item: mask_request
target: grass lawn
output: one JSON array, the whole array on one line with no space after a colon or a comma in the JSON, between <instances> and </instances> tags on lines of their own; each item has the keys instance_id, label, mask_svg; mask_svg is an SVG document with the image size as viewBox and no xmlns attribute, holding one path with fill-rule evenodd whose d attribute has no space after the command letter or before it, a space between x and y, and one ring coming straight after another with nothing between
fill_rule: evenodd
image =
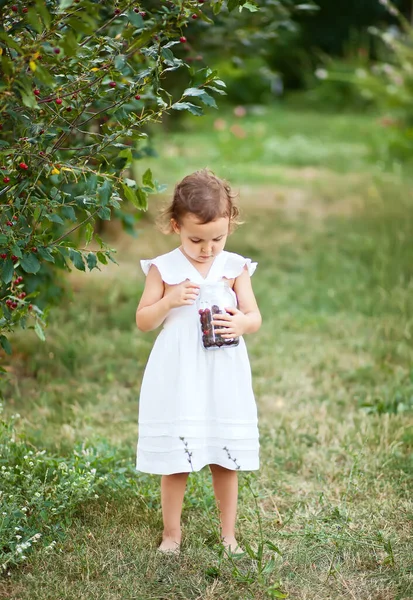
<instances>
[{"instance_id":1,"label":"grass lawn","mask_svg":"<svg viewBox=\"0 0 413 600\"><path fill-rule=\"evenodd\" d=\"M184 121L177 131L156 135L154 143L163 156L138 163L138 174L150 166L158 180L171 184L193 169L209 166L239 189L244 223L228 240L227 249L251 257L260 263L252 281L264 320L260 332L247 337L260 420L261 470L252 476L240 473L238 539L254 553L264 538L275 546L262 546L262 558L253 556L234 562L220 558L216 543L217 518L208 468L190 476L183 509L183 544L180 558L156 555L162 527L158 476L139 476L136 484L116 495L80 504L66 535L49 552L39 548L0 581L0 597L15 600L150 600L236 600L287 597L296 600L401 600L413 597L412 529L413 361L413 196L409 182L381 170L369 153L381 134L374 116L301 114L281 107L237 117L230 112ZM137 223L138 238L111 233L119 264L86 275L75 271L68 277L74 291L51 316L45 344L31 332L17 332L12 341L16 353L9 362L10 382L5 386L6 414L21 413L16 429L36 447L66 455L78 441L107 444L133 468L137 437L138 399L143 370L157 332L142 334L135 327L135 311L144 283L138 260L172 250L178 240L155 232L153 220L166 195L152 200L149 212Z\"/></svg>"}]
</instances>

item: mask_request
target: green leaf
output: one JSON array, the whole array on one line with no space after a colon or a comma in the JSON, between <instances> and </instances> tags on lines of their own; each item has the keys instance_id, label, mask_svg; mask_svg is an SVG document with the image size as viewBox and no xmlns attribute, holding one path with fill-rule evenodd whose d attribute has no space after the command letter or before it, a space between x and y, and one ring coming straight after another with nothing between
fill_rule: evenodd
<instances>
[{"instance_id":1,"label":"green leaf","mask_svg":"<svg viewBox=\"0 0 413 600\"><path fill-rule=\"evenodd\" d=\"M132 162L132 150L129 148L128 148L120 151L118 155L117 154L118 158L125 158L127 161L127 163Z\"/></svg>"},{"instance_id":2,"label":"green leaf","mask_svg":"<svg viewBox=\"0 0 413 600\"><path fill-rule=\"evenodd\" d=\"M72 6L74 0L60 0L59 5L59 12L62 12L68 8Z\"/></svg>"},{"instance_id":3,"label":"green leaf","mask_svg":"<svg viewBox=\"0 0 413 600\"><path fill-rule=\"evenodd\" d=\"M313 4L299 4L301 5L297 5L295 8L299 10L319 10L319 7Z\"/></svg>"},{"instance_id":4,"label":"green leaf","mask_svg":"<svg viewBox=\"0 0 413 600\"><path fill-rule=\"evenodd\" d=\"M9 60L7 56L3 54L1 58L2 71L7 75L11 75L13 72L13 62Z\"/></svg>"},{"instance_id":5,"label":"green leaf","mask_svg":"<svg viewBox=\"0 0 413 600\"><path fill-rule=\"evenodd\" d=\"M45 341L45 335L43 330L39 322L37 320L35 323L34 329L37 335L41 341Z\"/></svg>"},{"instance_id":6,"label":"green leaf","mask_svg":"<svg viewBox=\"0 0 413 600\"><path fill-rule=\"evenodd\" d=\"M142 209L143 210L147 210L148 206L147 195L140 187L136 191L136 195L138 203L138 208Z\"/></svg>"},{"instance_id":7,"label":"green leaf","mask_svg":"<svg viewBox=\"0 0 413 600\"><path fill-rule=\"evenodd\" d=\"M239 6L239 10L241 13L244 8L250 11L251 12L257 12L259 9L260 8L256 5L252 3L247 1L242 5Z\"/></svg>"},{"instance_id":8,"label":"green leaf","mask_svg":"<svg viewBox=\"0 0 413 600\"><path fill-rule=\"evenodd\" d=\"M19 53L23 55L25 53L24 52L20 46L14 41L12 37L8 36L4 31L0 31L0 39L4 41L8 46L14 49Z\"/></svg>"},{"instance_id":9,"label":"green leaf","mask_svg":"<svg viewBox=\"0 0 413 600\"><path fill-rule=\"evenodd\" d=\"M134 206L140 210L147 210L147 196L141 188L133 189L122 183L122 190L126 200L131 202Z\"/></svg>"},{"instance_id":10,"label":"green leaf","mask_svg":"<svg viewBox=\"0 0 413 600\"><path fill-rule=\"evenodd\" d=\"M0 344L7 354L11 355L12 353L12 348L8 339L4 335L0 335Z\"/></svg>"},{"instance_id":11,"label":"green leaf","mask_svg":"<svg viewBox=\"0 0 413 600\"><path fill-rule=\"evenodd\" d=\"M39 18L38 11L33 8L29 8L26 14L26 17L28 21L35 31L40 34L43 30L43 26Z\"/></svg>"},{"instance_id":12,"label":"green leaf","mask_svg":"<svg viewBox=\"0 0 413 600\"><path fill-rule=\"evenodd\" d=\"M58 215L54 213L45 213L44 215L46 219L47 219L52 222L54 222L60 224L64 224L64 222L59 215Z\"/></svg>"},{"instance_id":13,"label":"green leaf","mask_svg":"<svg viewBox=\"0 0 413 600\"><path fill-rule=\"evenodd\" d=\"M24 271L28 273L33 273L33 274L38 272L41 266L39 261L36 256L32 253L31 253L24 255L22 259L20 260L20 264Z\"/></svg>"},{"instance_id":14,"label":"green leaf","mask_svg":"<svg viewBox=\"0 0 413 600\"><path fill-rule=\"evenodd\" d=\"M265 565L265 566L262 571L263 574L268 574L272 572L276 566L275 559L272 557Z\"/></svg>"},{"instance_id":15,"label":"green leaf","mask_svg":"<svg viewBox=\"0 0 413 600\"><path fill-rule=\"evenodd\" d=\"M23 255L20 247L16 244L15 243L12 247L11 252L12 250L12 254L16 255L18 258L22 258Z\"/></svg>"},{"instance_id":16,"label":"green leaf","mask_svg":"<svg viewBox=\"0 0 413 600\"><path fill-rule=\"evenodd\" d=\"M275 552L281 556L282 556L282 554L279 548L274 544L270 541L268 539L265 543L266 546L267 544L267 547Z\"/></svg>"},{"instance_id":17,"label":"green leaf","mask_svg":"<svg viewBox=\"0 0 413 600\"><path fill-rule=\"evenodd\" d=\"M50 29L51 19L50 13L47 9L45 2L42 0L36 0L36 8L42 19L46 28L46 29Z\"/></svg>"},{"instance_id":18,"label":"green leaf","mask_svg":"<svg viewBox=\"0 0 413 600\"><path fill-rule=\"evenodd\" d=\"M8 237L4 234L0 234L0 245L6 245L8 241Z\"/></svg>"},{"instance_id":19,"label":"green leaf","mask_svg":"<svg viewBox=\"0 0 413 600\"><path fill-rule=\"evenodd\" d=\"M228 0L227 7L229 12L230 12L236 8L240 3L239 0Z\"/></svg>"},{"instance_id":20,"label":"green leaf","mask_svg":"<svg viewBox=\"0 0 413 600\"><path fill-rule=\"evenodd\" d=\"M154 183L152 177L152 172L150 168L148 168L145 172L142 177L142 181L145 186L147 185L148 186L152 188L154 187Z\"/></svg>"},{"instance_id":21,"label":"green leaf","mask_svg":"<svg viewBox=\"0 0 413 600\"><path fill-rule=\"evenodd\" d=\"M111 209L108 207L100 207L97 212L97 215L103 220L110 220L111 218Z\"/></svg>"},{"instance_id":22,"label":"green leaf","mask_svg":"<svg viewBox=\"0 0 413 600\"><path fill-rule=\"evenodd\" d=\"M97 175L93 174L92 174L88 177L86 185L86 192L90 194L96 190L98 180Z\"/></svg>"},{"instance_id":23,"label":"green leaf","mask_svg":"<svg viewBox=\"0 0 413 600\"><path fill-rule=\"evenodd\" d=\"M69 257L70 259L78 270L85 271L85 266L82 254L78 251L70 247L69 252Z\"/></svg>"},{"instance_id":24,"label":"green leaf","mask_svg":"<svg viewBox=\"0 0 413 600\"><path fill-rule=\"evenodd\" d=\"M107 265L108 264L107 259L103 252L99 251L97 253L97 257L100 263Z\"/></svg>"},{"instance_id":25,"label":"green leaf","mask_svg":"<svg viewBox=\"0 0 413 600\"><path fill-rule=\"evenodd\" d=\"M279 589L270 588L268 591L270 596L276 598L288 598L288 594L286 593L281 592Z\"/></svg>"},{"instance_id":26,"label":"green leaf","mask_svg":"<svg viewBox=\"0 0 413 600\"><path fill-rule=\"evenodd\" d=\"M191 87L184 90L182 96L200 96L204 93L205 93L203 89Z\"/></svg>"},{"instance_id":27,"label":"green leaf","mask_svg":"<svg viewBox=\"0 0 413 600\"><path fill-rule=\"evenodd\" d=\"M86 247L90 243L93 237L94 229L93 225L90 222L86 224L85 229L85 235L86 241L85 240Z\"/></svg>"},{"instance_id":28,"label":"green leaf","mask_svg":"<svg viewBox=\"0 0 413 600\"><path fill-rule=\"evenodd\" d=\"M20 92L23 104L29 108L37 108L37 102L34 95L30 93L30 94L26 93L22 88Z\"/></svg>"},{"instance_id":29,"label":"green leaf","mask_svg":"<svg viewBox=\"0 0 413 600\"><path fill-rule=\"evenodd\" d=\"M98 268L97 265L97 259L96 255L92 252L89 252L87 256L87 263L90 271L94 270L92 269L94 268Z\"/></svg>"},{"instance_id":30,"label":"green leaf","mask_svg":"<svg viewBox=\"0 0 413 600\"><path fill-rule=\"evenodd\" d=\"M38 254L46 261L54 263L56 261L55 260L49 249L45 247L38 247Z\"/></svg>"},{"instance_id":31,"label":"green leaf","mask_svg":"<svg viewBox=\"0 0 413 600\"><path fill-rule=\"evenodd\" d=\"M14 267L12 259L9 257L7 258L6 258L3 265L2 270L1 278L4 283L7 284L12 280L14 272Z\"/></svg>"},{"instance_id":32,"label":"green leaf","mask_svg":"<svg viewBox=\"0 0 413 600\"><path fill-rule=\"evenodd\" d=\"M201 107L199 107L191 103L187 102L177 102L173 104L171 108L175 109L176 110L187 110L192 114L196 116L202 116L204 113Z\"/></svg>"},{"instance_id":33,"label":"green leaf","mask_svg":"<svg viewBox=\"0 0 413 600\"><path fill-rule=\"evenodd\" d=\"M78 53L79 49L79 45L75 36L73 32L70 29L66 34L64 38L60 41L60 45L63 49L66 56L71 57L69 56L74 56Z\"/></svg>"},{"instance_id":34,"label":"green leaf","mask_svg":"<svg viewBox=\"0 0 413 600\"><path fill-rule=\"evenodd\" d=\"M99 202L101 206L106 206L112 193L112 186L111 182L107 179L106 178L102 185L98 188L97 195L98 193Z\"/></svg>"},{"instance_id":35,"label":"green leaf","mask_svg":"<svg viewBox=\"0 0 413 600\"><path fill-rule=\"evenodd\" d=\"M77 219L76 214L72 206L66 205L61 208L61 212L64 218L68 219L75 222Z\"/></svg>"},{"instance_id":36,"label":"green leaf","mask_svg":"<svg viewBox=\"0 0 413 600\"><path fill-rule=\"evenodd\" d=\"M55 85L55 80L51 74L44 67L39 65L39 63L36 63L37 66L35 74L37 79L38 79L45 85L51 87Z\"/></svg>"}]
</instances>

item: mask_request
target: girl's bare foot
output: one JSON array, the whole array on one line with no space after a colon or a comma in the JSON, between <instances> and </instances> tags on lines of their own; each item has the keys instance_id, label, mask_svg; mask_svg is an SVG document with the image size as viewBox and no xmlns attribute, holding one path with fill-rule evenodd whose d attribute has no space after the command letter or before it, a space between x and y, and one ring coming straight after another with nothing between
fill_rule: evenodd
<instances>
[{"instance_id":1,"label":"girl's bare foot","mask_svg":"<svg viewBox=\"0 0 413 600\"><path fill-rule=\"evenodd\" d=\"M162 542L158 548L158 551L165 553L169 553L178 554L180 550L180 539L178 539L174 537L167 536L163 538Z\"/></svg>"},{"instance_id":2,"label":"girl's bare foot","mask_svg":"<svg viewBox=\"0 0 413 600\"><path fill-rule=\"evenodd\" d=\"M239 546L234 536L225 536L223 537L222 538L222 542L226 550L232 554L243 554L244 550Z\"/></svg>"}]
</instances>

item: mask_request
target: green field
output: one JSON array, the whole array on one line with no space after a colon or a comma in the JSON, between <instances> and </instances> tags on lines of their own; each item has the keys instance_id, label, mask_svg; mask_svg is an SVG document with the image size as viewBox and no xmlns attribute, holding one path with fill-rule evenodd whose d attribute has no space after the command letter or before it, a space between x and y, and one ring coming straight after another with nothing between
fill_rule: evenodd
<instances>
[{"instance_id":1,"label":"green field","mask_svg":"<svg viewBox=\"0 0 413 600\"><path fill-rule=\"evenodd\" d=\"M138 222L136 240L114 230L107 236L119 263L87 275L74 271L68 278L74 291L51 315L45 344L31 332L17 332L12 341L15 353L8 366L11 381L4 387L6 416L18 412L17 429L36 448L66 456L79 441L94 446L133 470L137 437L138 399L141 376L156 333L142 334L135 327L135 311L145 281L138 261L175 248L178 240L155 232L153 220L175 181L192 170L207 166L234 184L245 223L228 239L227 248L259 262L252 281L264 321L259 332L246 338L251 361L260 422L261 470L252 477L241 472L238 535L240 543L264 554L235 561L221 559L216 543L214 498L208 469L190 476L183 510L183 544L180 558L156 555L162 529L158 476L133 477L111 496L80 503L53 550L38 549L0 581L0 597L16 600L145 599L237 600L285 597L295 600L400 600L413 598L412 532L413 434L413 196L410 181L382 168L375 158L382 133L374 116L328 115L298 112L275 107L239 118L229 112L188 119L172 132L157 131L153 144L161 157L142 160L136 168L139 174L150 165L157 179L170 185L164 197L153 198L149 212ZM267 539L279 550L261 545Z\"/></svg>"}]
</instances>

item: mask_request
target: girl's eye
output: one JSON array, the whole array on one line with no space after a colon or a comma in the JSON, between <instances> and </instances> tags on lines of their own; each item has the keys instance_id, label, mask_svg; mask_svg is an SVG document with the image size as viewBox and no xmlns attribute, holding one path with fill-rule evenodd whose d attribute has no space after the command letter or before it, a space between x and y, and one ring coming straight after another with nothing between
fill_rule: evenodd
<instances>
[{"instance_id":1,"label":"girl's eye","mask_svg":"<svg viewBox=\"0 0 413 600\"><path fill-rule=\"evenodd\" d=\"M197 244L201 242L201 240L197 240L191 239L191 242ZM217 238L212 241L217 242L218 242L222 240L222 237L218 238Z\"/></svg>"}]
</instances>

